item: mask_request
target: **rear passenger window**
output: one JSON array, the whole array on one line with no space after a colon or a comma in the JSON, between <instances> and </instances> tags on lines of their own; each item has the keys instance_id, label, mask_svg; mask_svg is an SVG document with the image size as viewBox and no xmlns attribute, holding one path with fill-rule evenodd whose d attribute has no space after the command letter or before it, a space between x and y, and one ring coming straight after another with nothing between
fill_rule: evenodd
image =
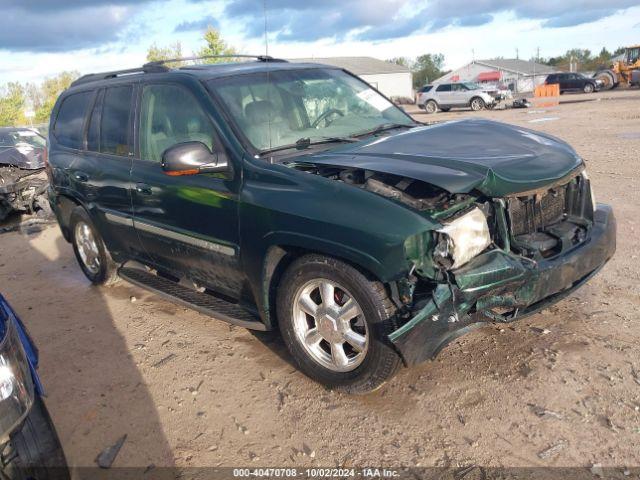
<instances>
[{"instance_id":1,"label":"rear passenger window","mask_svg":"<svg viewBox=\"0 0 640 480\"><path fill-rule=\"evenodd\" d=\"M60 144L67 147L78 149L82 148L84 129L84 121L93 95L93 91L87 91L70 95L63 100L58 113L54 127L54 135Z\"/></svg>"},{"instance_id":2,"label":"rear passenger window","mask_svg":"<svg viewBox=\"0 0 640 480\"><path fill-rule=\"evenodd\" d=\"M133 86L122 86L107 89L104 97L102 109L102 119L100 132L100 152L114 155L125 156L129 155L130 149L130 121L131 103L133 92Z\"/></svg>"},{"instance_id":3,"label":"rear passenger window","mask_svg":"<svg viewBox=\"0 0 640 480\"><path fill-rule=\"evenodd\" d=\"M441 84L443 85L439 85L436 90L438 92L450 92L451 90L451 84Z\"/></svg>"}]
</instances>

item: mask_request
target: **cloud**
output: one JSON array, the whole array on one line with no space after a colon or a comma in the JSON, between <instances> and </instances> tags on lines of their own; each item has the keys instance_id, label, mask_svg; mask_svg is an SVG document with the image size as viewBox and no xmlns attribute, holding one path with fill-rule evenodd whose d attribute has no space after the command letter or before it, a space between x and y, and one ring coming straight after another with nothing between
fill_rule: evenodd
<instances>
[{"instance_id":1,"label":"cloud","mask_svg":"<svg viewBox=\"0 0 640 480\"><path fill-rule=\"evenodd\" d=\"M2 18L3 27L0 31L0 48L13 51L59 52L99 46L106 42L117 40L119 31L124 27L128 12L128 7L120 6L92 6L73 9L62 9L57 11L41 12L34 12L22 7L12 7L4 8Z\"/></svg>"},{"instance_id":2,"label":"cloud","mask_svg":"<svg viewBox=\"0 0 640 480\"><path fill-rule=\"evenodd\" d=\"M433 0L428 3L414 0L319 0L267 0L267 6L270 34L280 41L312 41L328 38L342 39L349 37L356 40L377 41L403 37L419 31L434 31L449 27L472 27L490 23L497 14L510 13L521 19L540 20L544 28L559 28L593 22L611 15L623 9L637 5L637 0L609 0L604 7L601 0L568 0L552 2L523 2L519 0ZM258 37L264 34L263 0L229 0L224 11L225 16L240 21L245 27L245 35L252 38Z\"/></svg>"},{"instance_id":3,"label":"cloud","mask_svg":"<svg viewBox=\"0 0 640 480\"><path fill-rule=\"evenodd\" d=\"M204 31L210 26L219 29L219 23L217 19L212 16L208 16L202 19L191 21L186 21L181 23L175 27L174 32L179 33L195 31Z\"/></svg>"},{"instance_id":4,"label":"cloud","mask_svg":"<svg viewBox=\"0 0 640 480\"><path fill-rule=\"evenodd\" d=\"M614 14L616 13L616 9L601 9L582 11L568 12L543 22L543 27L554 28L558 28L569 27L589 23Z\"/></svg>"},{"instance_id":5,"label":"cloud","mask_svg":"<svg viewBox=\"0 0 640 480\"><path fill-rule=\"evenodd\" d=\"M133 0L48 0L44 1L28 0L0 0L0 6L2 13L2 29L0 29L0 49L12 51L51 52L60 52L100 46L118 39L134 12L141 4L152 0L137 1Z\"/></svg>"}]
</instances>

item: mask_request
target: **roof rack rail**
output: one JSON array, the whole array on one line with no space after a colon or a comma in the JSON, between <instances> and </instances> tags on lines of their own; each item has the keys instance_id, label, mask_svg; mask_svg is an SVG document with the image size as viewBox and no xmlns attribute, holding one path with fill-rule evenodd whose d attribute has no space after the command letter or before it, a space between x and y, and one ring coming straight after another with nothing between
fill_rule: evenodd
<instances>
[{"instance_id":1,"label":"roof rack rail","mask_svg":"<svg viewBox=\"0 0 640 480\"><path fill-rule=\"evenodd\" d=\"M286 60L281 59L277 59L267 55L257 55L235 54L224 54L220 55L213 55L195 56L153 61L144 64L143 67L150 67L163 66L169 63L183 62L188 61L224 58L250 58L255 59L261 62L286 62Z\"/></svg>"},{"instance_id":2,"label":"roof rack rail","mask_svg":"<svg viewBox=\"0 0 640 480\"><path fill-rule=\"evenodd\" d=\"M71 86L75 86L95 81L103 80L111 78L115 78L128 75L144 73L157 73L169 71L169 68L160 64L155 64L151 63L146 64L142 67L112 71L100 73L88 74L83 76L72 82Z\"/></svg>"}]
</instances>

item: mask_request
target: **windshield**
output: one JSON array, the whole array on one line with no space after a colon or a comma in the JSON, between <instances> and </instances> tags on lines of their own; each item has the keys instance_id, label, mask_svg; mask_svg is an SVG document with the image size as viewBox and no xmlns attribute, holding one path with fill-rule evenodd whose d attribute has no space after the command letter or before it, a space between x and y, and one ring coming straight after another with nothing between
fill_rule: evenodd
<instances>
[{"instance_id":1,"label":"windshield","mask_svg":"<svg viewBox=\"0 0 640 480\"><path fill-rule=\"evenodd\" d=\"M0 133L0 147L13 147L26 145L37 148L42 148L46 147L46 140L40 135L30 130L17 130L13 131Z\"/></svg>"},{"instance_id":2,"label":"windshield","mask_svg":"<svg viewBox=\"0 0 640 480\"><path fill-rule=\"evenodd\" d=\"M208 84L211 91L218 96L233 119L248 141L260 152L299 143L303 138L311 143L325 139L343 138L364 133L386 125L396 124L413 126L414 122L402 111L363 82L341 70L327 69L303 69L277 72L259 73L212 80Z\"/></svg>"},{"instance_id":3,"label":"windshield","mask_svg":"<svg viewBox=\"0 0 640 480\"><path fill-rule=\"evenodd\" d=\"M478 83L472 82L465 82L463 83L469 90L473 90L480 89L481 87Z\"/></svg>"}]
</instances>

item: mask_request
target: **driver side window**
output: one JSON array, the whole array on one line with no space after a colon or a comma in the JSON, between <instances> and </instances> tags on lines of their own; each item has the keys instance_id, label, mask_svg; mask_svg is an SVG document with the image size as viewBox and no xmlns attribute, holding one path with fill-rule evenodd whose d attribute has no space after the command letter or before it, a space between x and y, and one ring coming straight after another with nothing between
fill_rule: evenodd
<instances>
[{"instance_id":1,"label":"driver side window","mask_svg":"<svg viewBox=\"0 0 640 480\"><path fill-rule=\"evenodd\" d=\"M193 95L183 86L162 84L164 85L149 85L144 87L142 98L139 129L140 143L140 155L143 160L161 162L163 151L177 144L192 141L202 142L213 152L214 129L212 125L202 108Z\"/></svg>"}]
</instances>

